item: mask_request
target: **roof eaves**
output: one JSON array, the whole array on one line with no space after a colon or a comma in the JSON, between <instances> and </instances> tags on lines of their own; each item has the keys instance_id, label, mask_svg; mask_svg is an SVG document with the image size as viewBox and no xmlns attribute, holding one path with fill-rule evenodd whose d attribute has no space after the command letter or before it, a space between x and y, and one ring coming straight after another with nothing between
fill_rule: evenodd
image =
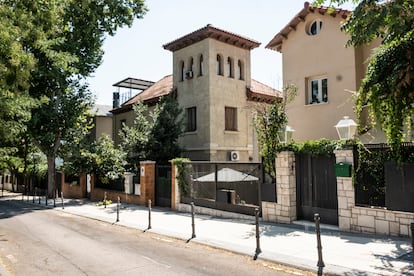
<instances>
[{"instance_id":1,"label":"roof eaves","mask_svg":"<svg viewBox=\"0 0 414 276\"><path fill-rule=\"evenodd\" d=\"M280 99L282 98L273 95L265 94L256 92L251 89L251 87L246 87L246 96L248 101L261 102L272 104L276 99Z\"/></svg>"},{"instance_id":2,"label":"roof eaves","mask_svg":"<svg viewBox=\"0 0 414 276\"><path fill-rule=\"evenodd\" d=\"M163 45L163 49L169 50L173 52L177 50L181 49L196 42L200 41L206 38L213 38L220 41L242 48L251 50L251 49L259 47L260 43L256 41L249 38L244 37L237 34L220 29L209 24L204 27L197 30L181 37Z\"/></svg>"},{"instance_id":3,"label":"roof eaves","mask_svg":"<svg viewBox=\"0 0 414 276\"><path fill-rule=\"evenodd\" d=\"M297 25L305 21L306 16L311 12L318 12L323 15L329 11L329 7L314 7L309 4L309 2L305 2L304 7L299 13L295 15L289 23L278 33L274 37L265 47L265 48L273 50L280 52L282 48L283 41L287 39L289 34L292 30L296 30ZM351 12L347 10L339 9L335 9L332 13L328 13L335 18L339 14L342 18L346 19Z\"/></svg>"}]
</instances>

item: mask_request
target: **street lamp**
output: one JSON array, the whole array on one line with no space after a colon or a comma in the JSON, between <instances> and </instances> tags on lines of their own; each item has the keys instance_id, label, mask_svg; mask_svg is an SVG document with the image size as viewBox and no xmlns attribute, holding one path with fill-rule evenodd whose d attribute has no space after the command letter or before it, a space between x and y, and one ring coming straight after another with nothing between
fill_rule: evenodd
<instances>
[{"instance_id":1,"label":"street lamp","mask_svg":"<svg viewBox=\"0 0 414 276\"><path fill-rule=\"evenodd\" d=\"M340 140L348 140L353 139L356 132L357 126L356 122L353 120L348 117L350 116L345 116L333 127L335 127L339 136Z\"/></svg>"},{"instance_id":2,"label":"street lamp","mask_svg":"<svg viewBox=\"0 0 414 276\"><path fill-rule=\"evenodd\" d=\"M277 136L280 143L288 143L292 141L293 132L296 131L291 127L286 125L278 131Z\"/></svg>"}]
</instances>

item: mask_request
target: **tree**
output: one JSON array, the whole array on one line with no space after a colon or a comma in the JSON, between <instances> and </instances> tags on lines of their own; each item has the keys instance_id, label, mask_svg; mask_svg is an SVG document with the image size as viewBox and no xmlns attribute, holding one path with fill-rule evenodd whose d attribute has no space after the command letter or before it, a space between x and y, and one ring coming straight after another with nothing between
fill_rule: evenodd
<instances>
[{"instance_id":1,"label":"tree","mask_svg":"<svg viewBox=\"0 0 414 276\"><path fill-rule=\"evenodd\" d=\"M178 144L178 139L182 132L183 125L181 115L182 111L173 95L168 95L161 98L160 100L151 111L148 111L148 106L141 102L137 102L134 107L135 117L133 127L124 126L120 133L122 143L122 147L128 154L128 163L134 166L134 170L137 170L136 164L141 160L147 159L155 161L160 164L166 164L170 160L180 155L181 150Z\"/></svg>"},{"instance_id":2,"label":"tree","mask_svg":"<svg viewBox=\"0 0 414 276\"><path fill-rule=\"evenodd\" d=\"M47 157L48 171L48 194L53 196L55 189L54 181L55 179L55 160L63 143L66 144L78 144L80 139L85 136L90 128L88 119L92 104L91 95L89 91L84 87L77 87L69 87L66 93L52 98L45 104L33 109L33 114L29 125L29 129L34 142Z\"/></svg>"},{"instance_id":3,"label":"tree","mask_svg":"<svg viewBox=\"0 0 414 276\"><path fill-rule=\"evenodd\" d=\"M63 168L65 173L72 175L78 175L82 173L94 173L99 178L100 182L106 184L110 181L121 177L125 171L126 159L126 153L123 151L115 147L113 141L107 136L103 136L91 144L85 142L86 140L81 141L76 147L71 146L71 149L67 151L64 160Z\"/></svg>"},{"instance_id":4,"label":"tree","mask_svg":"<svg viewBox=\"0 0 414 276\"><path fill-rule=\"evenodd\" d=\"M152 119L154 123L149 136L148 153L148 157L160 164L167 164L172 159L180 156L181 150L180 146L178 144L178 138L183 132L183 124L181 115L182 111L173 95L167 95L162 98L159 104L157 104L154 114L157 116Z\"/></svg>"},{"instance_id":5,"label":"tree","mask_svg":"<svg viewBox=\"0 0 414 276\"><path fill-rule=\"evenodd\" d=\"M360 46L371 42L375 39L382 39L382 43L373 54L369 62L366 75L357 94L357 111L359 115L366 104L369 108L370 112L375 121L380 123L387 136L388 141L394 153L398 153L402 142L406 139L413 139L406 136L405 128L411 128L413 123L414 108L414 2L410 0L387 1L373 0L358 1L352 0L358 4L352 14L341 28L351 36L347 45ZM342 4L350 1L340 0L331 0L332 3ZM321 4L327 1L319 0L315 4Z\"/></svg>"},{"instance_id":6,"label":"tree","mask_svg":"<svg viewBox=\"0 0 414 276\"><path fill-rule=\"evenodd\" d=\"M275 169L274 162L277 154L280 150L281 143L278 135L281 130L286 127L288 120L285 110L288 103L291 102L296 95L297 88L292 85L288 85L283 92L283 98L276 98L272 105L261 105L260 108L256 108L256 113L254 117L254 124L256 131L260 148L260 153L263 158L264 167L266 172L275 178Z\"/></svg>"},{"instance_id":7,"label":"tree","mask_svg":"<svg viewBox=\"0 0 414 276\"><path fill-rule=\"evenodd\" d=\"M0 4L0 46L0 134L0 172L7 168L8 170L16 172L23 163L25 173L26 172L28 147L30 142L27 136L27 123L30 119L31 114L30 110L38 103L30 97L27 90L30 85L30 74L34 67L35 62L32 54L25 49L18 38L23 38L30 34L28 27L30 23L28 16L17 11L12 12L6 5ZM38 26L33 26L33 30Z\"/></svg>"},{"instance_id":8,"label":"tree","mask_svg":"<svg viewBox=\"0 0 414 276\"><path fill-rule=\"evenodd\" d=\"M140 18L147 12L143 0L111 0L79 1L73 0L51 1L3 0L0 5L0 10L4 16L0 25L0 32L5 33L11 36L5 45L13 46L11 50L0 49L1 51L21 53L16 60L21 61L20 65L15 62L1 61L7 70L7 81L14 91L20 89L26 92L33 98L42 101L42 105L35 109L29 122L33 142L37 144L47 156L48 160L49 189L49 196L53 193L55 186L54 176L55 172L54 160L63 140L68 143L74 138L69 136L77 128L85 128L81 123L84 117L81 113L86 110L88 104L82 105L73 112L67 109L74 107L73 103L89 102L85 79L100 65L103 54L102 47L106 34L113 35L119 27L130 26L135 18ZM8 27L12 27L10 31L3 31Z\"/></svg>"},{"instance_id":9,"label":"tree","mask_svg":"<svg viewBox=\"0 0 414 276\"><path fill-rule=\"evenodd\" d=\"M126 164L126 153L114 147L113 141L107 136L102 136L93 146L93 150L92 154L93 160L92 164L93 172L100 178L101 182L107 184L111 180L113 180L122 177L125 171L124 167Z\"/></svg>"},{"instance_id":10,"label":"tree","mask_svg":"<svg viewBox=\"0 0 414 276\"><path fill-rule=\"evenodd\" d=\"M139 166L138 165L140 160L143 160L147 159L148 154L147 154L149 138L150 133L152 128L153 128L154 122L148 119L155 117L148 110L148 106L143 103L142 101L138 101L133 107L134 112L135 116L133 126L131 127L124 125L122 129L119 134L121 141L121 147L127 154L127 161L135 172L138 171Z\"/></svg>"}]
</instances>

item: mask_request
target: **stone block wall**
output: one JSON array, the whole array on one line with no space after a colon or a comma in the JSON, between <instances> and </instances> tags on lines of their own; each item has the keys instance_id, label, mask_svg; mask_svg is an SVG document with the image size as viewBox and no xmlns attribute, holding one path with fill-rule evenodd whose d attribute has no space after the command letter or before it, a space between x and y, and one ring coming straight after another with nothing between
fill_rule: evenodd
<instances>
[{"instance_id":1,"label":"stone block wall","mask_svg":"<svg viewBox=\"0 0 414 276\"><path fill-rule=\"evenodd\" d=\"M277 202L262 202L262 212L263 220L265 221L281 223L291 223L297 218L296 211L296 184L295 161L295 156L293 152L280 152L276 158L276 183Z\"/></svg>"},{"instance_id":2,"label":"stone block wall","mask_svg":"<svg viewBox=\"0 0 414 276\"><path fill-rule=\"evenodd\" d=\"M355 207L351 209L352 214L352 218L351 231L356 232L360 232L381 234L395 236L411 236L410 224L414 222L414 213L394 211L378 208L373 208Z\"/></svg>"}]
</instances>

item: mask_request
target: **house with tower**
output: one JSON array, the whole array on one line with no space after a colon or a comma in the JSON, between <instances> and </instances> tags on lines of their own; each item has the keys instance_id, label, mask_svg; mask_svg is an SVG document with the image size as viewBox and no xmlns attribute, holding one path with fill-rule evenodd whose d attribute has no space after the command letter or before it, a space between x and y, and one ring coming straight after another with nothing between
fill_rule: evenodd
<instances>
[{"instance_id":1,"label":"house with tower","mask_svg":"<svg viewBox=\"0 0 414 276\"><path fill-rule=\"evenodd\" d=\"M212 161L259 161L258 147L253 124L253 116L256 104L271 104L276 98L281 96L279 91L257 81L251 79L251 62L250 51L259 46L259 42L215 27L209 24L202 28L163 45L164 49L171 51L173 55L173 62L172 75L165 77L151 85L121 105L112 110L114 117L114 138L124 124L132 125L134 117L132 106L140 100L149 105L154 104L158 98L171 93L175 93L177 101L184 112L185 131L178 141L184 150L183 155L193 160Z\"/></svg>"}]
</instances>

